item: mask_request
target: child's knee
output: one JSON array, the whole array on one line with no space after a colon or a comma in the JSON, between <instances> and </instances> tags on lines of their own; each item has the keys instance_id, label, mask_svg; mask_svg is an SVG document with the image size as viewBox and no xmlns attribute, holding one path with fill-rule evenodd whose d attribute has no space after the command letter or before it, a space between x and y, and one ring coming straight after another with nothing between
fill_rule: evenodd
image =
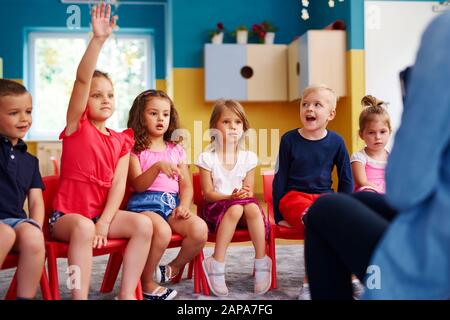
<instances>
[{"instance_id":1,"label":"child's knee","mask_svg":"<svg viewBox=\"0 0 450 320\"><path fill-rule=\"evenodd\" d=\"M26 229L21 230L19 248L20 251L26 251L30 254L42 254L45 250L45 246L44 239L42 231L33 225L30 224Z\"/></svg>"},{"instance_id":2,"label":"child's knee","mask_svg":"<svg viewBox=\"0 0 450 320\"><path fill-rule=\"evenodd\" d=\"M77 240L91 241L94 239L96 230L95 225L92 221L86 218L87 219L78 219L73 225L73 227L71 233L71 238L73 237L79 239Z\"/></svg>"},{"instance_id":3,"label":"child's knee","mask_svg":"<svg viewBox=\"0 0 450 320\"><path fill-rule=\"evenodd\" d=\"M167 223L159 223L156 225L154 225L154 238L161 242L169 244L168 243L170 242L172 235L172 231L170 225Z\"/></svg>"},{"instance_id":4,"label":"child's knee","mask_svg":"<svg viewBox=\"0 0 450 320\"><path fill-rule=\"evenodd\" d=\"M208 235L208 229L207 225L204 220L200 219L199 220L199 221L194 224L192 224L190 230L189 228L188 237L194 241L200 243L206 243Z\"/></svg>"},{"instance_id":5,"label":"child's knee","mask_svg":"<svg viewBox=\"0 0 450 320\"><path fill-rule=\"evenodd\" d=\"M153 228L153 224L151 220L151 219L144 215L139 215L141 216L136 216L136 220L134 226L134 234L141 237L148 239L150 241L154 231Z\"/></svg>"},{"instance_id":6,"label":"child's knee","mask_svg":"<svg viewBox=\"0 0 450 320\"><path fill-rule=\"evenodd\" d=\"M242 205L232 205L227 211L225 215L227 217L234 220L239 220L242 216L244 212L244 209Z\"/></svg>"}]
</instances>

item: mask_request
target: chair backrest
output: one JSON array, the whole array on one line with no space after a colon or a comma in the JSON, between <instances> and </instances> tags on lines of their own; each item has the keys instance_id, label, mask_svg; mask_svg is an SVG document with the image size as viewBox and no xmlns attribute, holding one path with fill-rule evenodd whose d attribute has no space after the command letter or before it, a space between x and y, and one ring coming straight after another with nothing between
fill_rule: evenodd
<instances>
[{"instance_id":1,"label":"chair backrest","mask_svg":"<svg viewBox=\"0 0 450 320\"><path fill-rule=\"evenodd\" d=\"M45 239L50 239L51 237L49 229L49 219L54 210L53 207L53 202L55 198L58 191L59 185L59 176L55 175L50 176L46 176L42 178L45 188L43 191L43 197L45 209L45 213L43 227L43 231Z\"/></svg>"},{"instance_id":2,"label":"chair backrest","mask_svg":"<svg viewBox=\"0 0 450 320\"><path fill-rule=\"evenodd\" d=\"M196 173L193 173L193 179L194 203L197 207L197 215L201 217L202 207L203 209L204 200L201 188L200 175L198 172L194 172Z\"/></svg>"},{"instance_id":3,"label":"chair backrest","mask_svg":"<svg viewBox=\"0 0 450 320\"><path fill-rule=\"evenodd\" d=\"M263 173L263 187L264 201L268 204L272 204L273 201L272 196L272 186L274 178L274 173L272 172L267 172Z\"/></svg>"}]
</instances>

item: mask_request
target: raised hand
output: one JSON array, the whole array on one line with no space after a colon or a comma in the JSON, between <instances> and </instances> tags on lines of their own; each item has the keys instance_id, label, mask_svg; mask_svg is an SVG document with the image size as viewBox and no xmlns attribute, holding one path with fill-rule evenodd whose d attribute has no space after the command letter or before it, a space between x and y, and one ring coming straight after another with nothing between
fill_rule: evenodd
<instances>
[{"instance_id":1,"label":"raised hand","mask_svg":"<svg viewBox=\"0 0 450 320\"><path fill-rule=\"evenodd\" d=\"M97 5L92 8L92 16L91 20L93 32L95 37L105 40L110 36L113 30L116 25L116 21L117 17L116 16L110 17L111 11L111 6L104 3Z\"/></svg>"}]
</instances>

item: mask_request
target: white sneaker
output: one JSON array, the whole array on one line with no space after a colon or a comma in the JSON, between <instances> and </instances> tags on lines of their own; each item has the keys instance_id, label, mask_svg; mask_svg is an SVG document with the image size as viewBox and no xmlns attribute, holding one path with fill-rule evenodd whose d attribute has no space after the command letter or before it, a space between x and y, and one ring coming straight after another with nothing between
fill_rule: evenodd
<instances>
[{"instance_id":1,"label":"white sneaker","mask_svg":"<svg viewBox=\"0 0 450 320\"><path fill-rule=\"evenodd\" d=\"M260 259L255 259L254 269L255 273L254 292L256 295L260 295L264 294L269 290L271 286L272 274L272 261L270 257L266 256Z\"/></svg>"},{"instance_id":2,"label":"white sneaker","mask_svg":"<svg viewBox=\"0 0 450 320\"><path fill-rule=\"evenodd\" d=\"M300 288L298 300L311 300L310 292L309 288L309 284L307 283L303 284L302 284L301 288Z\"/></svg>"}]
</instances>

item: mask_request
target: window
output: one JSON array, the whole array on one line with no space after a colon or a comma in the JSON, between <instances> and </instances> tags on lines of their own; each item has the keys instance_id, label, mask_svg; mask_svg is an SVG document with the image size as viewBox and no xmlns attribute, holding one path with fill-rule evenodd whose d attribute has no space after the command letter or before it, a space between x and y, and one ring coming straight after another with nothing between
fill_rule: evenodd
<instances>
[{"instance_id":1,"label":"window","mask_svg":"<svg viewBox=\"0 0 450 320\"><path fill-rule=\"evenodd\" d=\"M29 62L28 85L33 97L33 125L27 138L34 140L56 140L65 125L67 107L75 78L76 70L89 41L89 33L54 33L30 32L28 39L28 56ZM126 128L129 110L135 97L141 92L154 86L154 71L152 48L152 37L148 34L118 34L113 35L105 44L101 52L97 65L97 69L108 73L114 84L116 100L116 111L108 121L107 126L117 131Z\"/></svg>"}]
</instances>

